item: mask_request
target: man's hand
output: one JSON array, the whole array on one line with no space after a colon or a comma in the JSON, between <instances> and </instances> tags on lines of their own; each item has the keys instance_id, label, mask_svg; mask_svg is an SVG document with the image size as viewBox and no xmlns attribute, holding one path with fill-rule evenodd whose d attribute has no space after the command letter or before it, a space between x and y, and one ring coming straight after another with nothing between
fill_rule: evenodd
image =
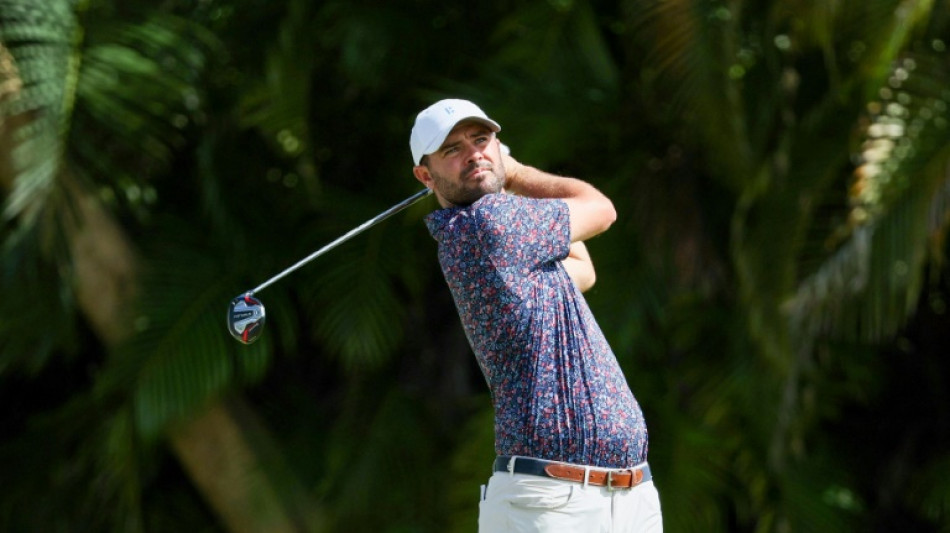
<instances>
[{"instance_id":1,"label":"man's hand","mask_svg":"<svg viewBox=\"0 0 950 533\"><path fill-rule=\"evenodd\" d=\"M505 188L507 192L515 193L513 189L517 189L517 182L519 174L522 171L523 165L512 157L509 153L502 151L502 160L505 171Z\"/></svg>"},{"instance_id":2,"label":"man's hand","mask_svg":"<svg viewBox=\"0 0 950 533\"><path fill-rule=\"evenodd\" d=\"M566 202L570 211L571 241L576 242L586 240L605 231L616 220L616 212L611 201L593 186L583 181L573 178L556 176L520 163L508 154L502 154L502 161L505 168L505 190L511 193L532 198L559 198Z\"/></svg>"}]
</instances>

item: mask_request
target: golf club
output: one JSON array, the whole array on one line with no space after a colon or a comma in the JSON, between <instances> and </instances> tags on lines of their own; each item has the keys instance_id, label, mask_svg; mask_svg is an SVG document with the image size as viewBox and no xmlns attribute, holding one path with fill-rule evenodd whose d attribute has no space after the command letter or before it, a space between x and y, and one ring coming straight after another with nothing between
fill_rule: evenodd
<instances>
[{"instance_id":1,"label":"golf club","mask_svg":"<svg viewBox=\"0 0 950 533\"><path fill-rule=\"evenodd\" d=\"M250 344L260 337L263 330L266 315L264 306L254 295L284 277L350 239L430 194L431 190L426 188L413 195L353 229L264 282L255 288L235 297L230 303L227 315L228 330L234 338L245 344Z\"/></svg>"}]
</instances>

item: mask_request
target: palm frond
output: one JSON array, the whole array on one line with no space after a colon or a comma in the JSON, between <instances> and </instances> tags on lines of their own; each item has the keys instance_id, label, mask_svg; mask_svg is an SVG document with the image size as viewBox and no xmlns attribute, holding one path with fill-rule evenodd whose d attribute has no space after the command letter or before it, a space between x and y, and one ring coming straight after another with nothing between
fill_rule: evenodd
<instances>
[{"instance_id":1,"label":"palm frond","mask_svg":"<svg viewBox=\"0 0 950 533\"><path fill-rule=\"evenodd\" d=\"M327 455L325 475L320 488L321 495L332 500L334 530L347 530L358 516L366 530L393 529L444 531L442 525L419 511L433 504L441 504L442 485L437 479L449 460L437 452L441 436L417 403L386 379L391 386L379 385L368 389L352 384L350 394L360 396L345 403L350 409L342 413L339 422L334 427ZM405 490L385 501L376 498L373 485L379 483L402 483ZM355 447L351 444L355 438L366 445Z\"/></svg>"},{"instance_id":2,"label":"palm frond","mask_svg":"<svg viewBox=\"0 0 950 533\"><path fill-rule=\"evenodd\" d=\"M44 254L37 244L46 240L39 226L22 226L10 232L0 247L3 260L0 264L0 291L4 296L6 310L0 317L0 375L15 368L32 375L40 371L48 362L50 357L56 353L68 356L75 353L79 325L74 309L75 303L73 293L67 287L57 286L55 282L71 268L68 264Z\"/></svg>"},{"instance_id":3,"label":"palm frond","mask_svg":"<svg viewBox=\"0 0 950 533\"><path fill-rule=\"evenodd\" d=\"M4 119L20 116L29 117L29 121L17 129L11 151L14 174L12 189L6 199L3 216L8 220L24 215L34 218L41 209L44 200L54 188L64 152L63 134L68 131L78 67L75 45L81 35L71 1L63 0L41 3L18 0L6 0L0 3L0 40L13 56L22 81L20 93L17 98L7 101L2 110Z\"/></svg>"},{"instance_id":4,"label":"palm frond","mask_svg":"<svg viewBox=\"0 0 950 533\"><path fill-rule=\"evenodd\" d=\"M518 67L528 74L537 78L552 76L561 82L572 77L555 74L568 72L584 80L588 90L615 91L619 78L618 66L608 47L603 31L591 6L586 2L558 4L530 3L519 8L500 21L491 39L501 45L499 52L492 59L492 69ZM525 28L543 28L543 31L525 32Z\"/></svg>"},{"instance_id":5,"label":"palm frond","mask_svg":"<svg viewBox=\"0 0 950 533\"><path fill-rule=\"evenodd\" d=\"M400 347L405 331L405 307L400 294L399 278L405 264L411 262L412 249L404 245L404 238L393 236L409 229L398 226L398 221L413 216L409 214L392 219L333 251L334 257L312 267L310 274L299 285L307 317L313 321L313 337L338 358L348 371L374 369L390 359ZM312 228L307 234L322 236L306 240L313 242L328 241L333 232L343 233L349 222L354 227L360 223L361 213L368 220L376 203L352 199L339 202L325 214L325 223Z\"/></svg>"},{"instance_id":6,"label":"palm frond","mask_svg":"<svg viewBox=\"0 0 950 533\"><path fill-rule=\"evenodd\" d=\"M754 65L757 54L767 56L773 53L762 44L741 41L739 29L743 22L742 4L726 5L685 0L631 3L627 14L643 42L648 54L644 61L647 72L670 102L673 109L679 111L691 134L700 138L711 168L720 170L715 174L729 189L736 190L752 178L755 160L753 142L763 140L762 131L750 132L748 121L750 117L743 101L743 78ZM769 100L781 84L756 84L754 95ZM761 109L755 116L761 128L775 122L775 109Z\"/></svg>"},{"instance_id":7,"label":"palm frond","mask_svg":"<svg viewBox=\"0 0 950 533\"><path fill-rule=\"evenodd\" d=\"M58 172L65 166L93 181L108 183L120 190L120 200L130 193L140 200L143 178L140 168L154 169L169 162L173 150L183 144L183 129L194 120L201 97L193 87L215 45L213 37L196 25L168 15L156 15L137 25L96 19L80 31L71 2L61 1L42 4L9 0L4 3L0 25L0 39L12 53L23 80L21 95L3 107L4 116L29 116L28 123L19 129L14 150L15 185L5 205L5 218L14 218L29 209L35 212L55 187Z\"/></svg>"},{"instance_id":8,"label":"palm frond","mask_svg":"<svg viewBox=\"0 0 950 533\"><path fill-rule=\"evenodd\" d=\"M160 14L139 23L121 23L97 16L80 28L76 15L87 15L85 2L22 2L10 0L0 4L0 38L14 63L5 70L15 75L16 91L6 93L0 103L6 138L13 141L2 150L9 159L9 194L6 198L3 265L5 283L60 287L59 291L38 290L31 292L23 285L10 293L32 298L42 294L43 305L28 305L23 308L43 313L61 327L50 328L54 335L27 324L32 312L24 312L0 324L2 331L10 334L5 354L15 354L35 369L54 346L67 349L74 298L69 282L74 274L65 229L81 223L75 196L64 178L68 173L86 178L85 186L101 192L100 198L134 206L156 200L153 188L146 182L150 172L170 163L173 151L184 143L183 126L195 117L200 100L194 87L215 41L192 23ZM34 333L45 340L22 348Z\"/></svg>"},{"instance_id":9,"label":"palm frond","mask_svg":"<svg viewBox=\"0 0 950 533\"><path fill-rule=\"evenodd\" d=\"M377 259L370 259L363 255L350 255L339 258L342 262L321 277L322 290L318 291L310 307L310 316L314 316L316 337L351 370L376 368L391 357L401 343L404 310L387 277L378 268ZM350 287L349 293L341 297L340 287Z\"/></svg>"},{"instance_id":10,"label":"palm frond","mask_svg":"<svg viewBox=\"0 0 950 533\"><path fill-rule=\"evenodd\" d=\"M947 110L950 97L946 90L947 68L944 61L929 55L910 55L894 68L888 85L881 90L882 99L872 103L861 154L861 163L855 173L848 221L828 237L828 245L836 248L828 260L799 285L796 296L787 304L793 321L808 331L852 339L879 340L893 334L914 310L930 250L939 250L933 239L942 239L950 214L948 199L950 183L950 115ZM924 63L926 68L910 69L906 67Z\"/></svg>"},{"instance_id":11,"label":"palm frond","mask_svg":"<svg viewBox=\"0 0 950 533\"><path fill-rule=\"evenodd\" d=\"M303 179L306 190L312 194L318 190L318 171L314 157L313 136L310 125L311 99L314 70L319 57L315 52L301 53L302 50L315 51L320 36L306 29L313 24L312 6L307 2L292 0L288 5L286 15L279 28L276 39L266 52L264 71L257 82L253 83L244 94L239 106L239 115L242 127L257 129L266 143L272 147L274 153L294 163L297 174Z\"/></svg>"},{"instance_id":12,"label":"palm frond","mask_svg":"<svg viewBox=\"0 0 950 533\"><path fill-rule=\"evenodd\" d=\"M136 426L147 439L157 437L169 423L186 417L237 385L253 383L262 377L268 365L276 340L284 328L272 327L254 345L244 346L232 339L227 333L225 317L227 306L239 281L232 275L222 275L223 265L203 249L169 245L155 248L163 255L150 262L154 267L145 273L136 322L140 331L119 349L111 367L114 381L131 380L135 383L133 400ZM282 299L276 297L266 310L280 314Z\"/></svg>"},{"instance_id":13,"label":"palm frond","mask_svg":"<svg viewBox=\"0 0 950 533\"><path fill-rule=\"evenodd\" d=\"M105 21L89 25L77 89L77 101L73 129L77 134L70 136L70 165L82 176L99 187L101 197L109 203L135 211L156 202L155 186L149 179L166 168L186 141L187 132L203 119L203 95L198 88L212 58L222 55L220 46L206 30L191 22L169 15L155 14L136 24Z\"/></svg>"},{"instance_id":14,"label":"palm frond","mask_svg":"<svg viewBox=\"0 0 950 533\"><path fill-rule=\"evenodd\" d=\"M686 134L700 143L715 177L731 188L760 188L768 183L757 169L783 149L776 129L791 129L792 122L823 108L840 116L853 109L855 99L870 83L876 88L897 53L911 38L910 30L929 10L929 2L898 2L891 0L868 2L848 1L837 7L774 3L767 13L758 13L756 3L738 2L727 5L681 0L632 3L628 13L650 53L644 65L689 126ZM823 54L824 62L811 61L815 53ZM799 17L816 21L812 24L798 24ZM885 46L877 35L889 36ZM815 95L828 96L815 102L811 100ZM819 89L827 83L831 91Z\"/></svg>"}]
</instances>

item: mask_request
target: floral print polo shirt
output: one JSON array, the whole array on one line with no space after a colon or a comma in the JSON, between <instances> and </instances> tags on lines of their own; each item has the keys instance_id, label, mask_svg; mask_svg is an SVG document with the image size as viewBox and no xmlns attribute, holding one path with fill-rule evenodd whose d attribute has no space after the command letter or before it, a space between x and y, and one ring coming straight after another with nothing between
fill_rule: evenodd
<instances>
[{"instance_id":1,"label":"floral print polo shirt","mask_svg":"<svg viewBox=\"0 0 950 533\"><path fill-rule=\"evenodd\" d=\"M570 249L569 210L562 200L539 200L501 193L486 195L470 206L441 209L426 216L427 227L438 243L438 257L468 339L491 390L495 413L496 454L525 456L600 467L625 468L646 461L648 436L642 412L630 389L614 355L587 304L561 264Z\"/></svg>"}]
</instances>

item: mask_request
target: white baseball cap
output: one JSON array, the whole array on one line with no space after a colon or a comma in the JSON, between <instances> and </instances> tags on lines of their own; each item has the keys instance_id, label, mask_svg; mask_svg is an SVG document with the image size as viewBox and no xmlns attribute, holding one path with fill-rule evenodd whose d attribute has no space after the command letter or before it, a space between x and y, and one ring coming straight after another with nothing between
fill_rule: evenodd
<instances>
[{"instance_id":1,"label":"white baseball cap","mask_svg":"<svg viewBox=\"0 0 950 533\"><path fill-rule=\"evenodd\" d=\"M442 144L455 125L466 119L480 122L491 128L494 132L498 132L501 128L499 124L491 119L476 105L470 101L458 99L445 99L433 104L418 114L410 136L410 145L414 162L418 166L424 156L435 152Z\"/></svg>"}]
</instances>

